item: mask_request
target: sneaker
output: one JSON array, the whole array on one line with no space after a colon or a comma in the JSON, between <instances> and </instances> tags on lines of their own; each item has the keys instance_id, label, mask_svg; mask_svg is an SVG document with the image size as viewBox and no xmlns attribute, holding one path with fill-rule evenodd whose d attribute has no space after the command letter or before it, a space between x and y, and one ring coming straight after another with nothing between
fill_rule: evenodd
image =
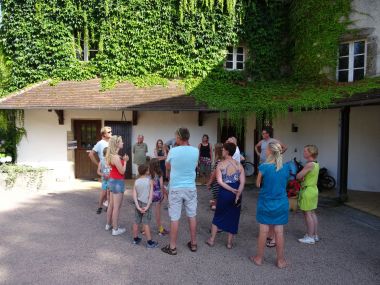
<instances>
[{"instance_id":1,"label":"sneaker","mask_svg":"<svg viewBox=\"0 0 380 285\"><path fill-rule=\"evenodd\" d=\"M108 200L107 200L103 202L103 206L108 207L108 203L109 205Z\"/></svg>"},{"instance_id":2,"label":"sneaker","mask_svg":"<svg viewBox=\"0 0 380 285\"><path fill-rule=\"evenodd\" d=\"M112 225L108 224L106 224L105 229L107 231L111 230L112 229Z\"/></svg>"},{"instance_id":3,"label":"sneaker","mask_svg":"<svg viewBox=\"0 0 380 285\"><path fill-rule=\"evenodd\" d=\"M306 244L315 244L315 239L312 237L308 236L304 236L303 238L297 240L300 242Z\"/></svg>"},{"instance_id":4,"label":"sneaker","mask_svg":"<svg viewBox=\"0 0 380 285\"><path fill-rule=\"evenodd\" d=\"M120 228L120 227L117 229L112 229L112 235L115 236L120 235L126 232L126 229L124 228Z\"/></svg>"},{"instance_id":5,"label":"sneaker","mask_svg":"<svg viewBox=\"0 0 380 285\"><path fill-rule=\"evenodd\" d=\"M319 242L320 240L318 235L314 235L314 240L315 242Z\"/></svg>"},{"instance_id":6,"label":"sneaker","mask_svg":"<svg viewBox=\"0 0 380 285\"><path fill-rule=\"evenodd\" d=\"M96 214L101 214L101 213L103 209L102 208L98 208L96 212Z\"/></svg>"},{"instance_id":7,"label":"sneaker","mask_svg":"<svg viewBox=\"0 0 380 285\"><path fill-rule=\"evenodd\" d=\"M151 244L147 243L146 247L149 248L157 248L158 246L158 242L154 241L153 240Z\"/></svg>"},{"instance_id":8,"label":"sneaker","mask_svg":"<svg viewBox=\"0 0 380 285\"><path fill-rule=\"evenodd\" d=\"M136 238L134 238L132 242L134 245L138 245L142 240L142 238L138 237Z\"/></svg>"}]
</instances>

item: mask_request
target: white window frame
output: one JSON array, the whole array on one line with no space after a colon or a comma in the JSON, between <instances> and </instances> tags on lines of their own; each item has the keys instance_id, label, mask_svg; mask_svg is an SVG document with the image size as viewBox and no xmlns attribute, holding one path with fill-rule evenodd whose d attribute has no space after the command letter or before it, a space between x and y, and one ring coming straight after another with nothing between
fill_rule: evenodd
<instances>
[{"instance_id":1,"label":"white window frame","mask_svg":"<svg viewBox=\"0 0 380 285\"><path fill-rule=\"evenodd\" d=\"M228 61L226 56L226 58L225 61L225 69L228 70L237 70L241 71L245 69L245 47L243 46L235 46L237 47L233 47L232 57L233 55L232 61ZM243 55L243 61L238 61L237 59L237 55ZM237 63L241 63L243 64L243 68L242 69L238 69L237 67ZM232 68L227 68L227 62L232 62ZM237 49L239 48L241 48L243 49L243 53L237 53ZM226 55L230 54L227 49Z\"/></svg>"},{"instance_id":2,"label":"white window frame","mask_svg":"<svg viewBox=\"0 0 380 285\"><path fill-rule=\"evenodd\" d=\"M348 71L348 81L346 82L353 82L354 80L354 70L357 69L362 69L362 67L356 68L354 68L354 58L355 56L364 55L364 76L366 75L367 63L367 42L364 38L359 40L349 41L339 43L339 45L344 44L348 44L349 46L349 52L348 56L340 56L339 51L338 52L338 59L336 73L336 79L338 82L339 78L339 71ZM364 42L364 53L354 55L354 44L357 42ZM349 61L348 62L348 69L339 69L339 59L343 57L348 57Z\"/></svg>"}]
</instances>

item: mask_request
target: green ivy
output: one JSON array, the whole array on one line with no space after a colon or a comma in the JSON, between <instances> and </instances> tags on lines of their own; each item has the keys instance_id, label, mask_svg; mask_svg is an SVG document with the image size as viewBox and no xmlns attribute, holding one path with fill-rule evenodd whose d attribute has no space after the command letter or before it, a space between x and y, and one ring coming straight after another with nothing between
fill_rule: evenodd
<instances>
[{"instance_id":1,"label":"green ivy","mask_svg":"<svg viewBox=\"0 0 380 285\"><path fill-rule=\"evenodd\" d=\"M6 164L2 164L0 167L0 174L4 174L5 178L6 189L11 189L14 185L16 181L17 177L20 177L20 175L24 175L23 179L25 179L27 184L27 189L31 188L34 184L37 190L41 188L43 181L43 174L48 170L42 167L38 168L24 165Z\"/></svg>"}]
</instances>

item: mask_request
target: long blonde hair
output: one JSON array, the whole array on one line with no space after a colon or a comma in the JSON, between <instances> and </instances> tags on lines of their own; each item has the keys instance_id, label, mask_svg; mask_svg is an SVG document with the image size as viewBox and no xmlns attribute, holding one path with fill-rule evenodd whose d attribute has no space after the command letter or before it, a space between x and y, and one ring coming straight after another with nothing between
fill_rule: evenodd
<instances>
[{"instance_id":1,"label":"long blonde hair","mask_svg":"<svg viewBox=\"0 0 380 285\"><path fill-rule=\"evenodd\" d=\"M109 144L106 155L106 161L108 165L111 165L111 157L114 155L118 155L119 147L118 149L118 145L122 140L122 138L123 137L114 135L114 136L111 137L109 141Z\"/></svg>"},{"instance_id":2,"label":"long blonde hair","mask_svg":"<svg viewBox=\"0 0 380 285\"><path fill-rule=\"evenodd\" d=\"M277 142L270 142L268 145L269 150L270 148L271 153L272 154L267 157L267 161L271 161L274 160L275 162L276 167L276 171L278 171L282 168L283 164L282 152L282 148L280 144Z\"/></svg>"}]
</instances>

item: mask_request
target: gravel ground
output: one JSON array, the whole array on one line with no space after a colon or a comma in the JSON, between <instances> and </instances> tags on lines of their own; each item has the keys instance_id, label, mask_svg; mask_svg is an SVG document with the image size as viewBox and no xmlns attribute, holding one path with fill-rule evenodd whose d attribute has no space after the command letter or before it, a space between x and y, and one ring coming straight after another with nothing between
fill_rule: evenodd
<instances>
[{"instance_id":1,"label":"gravel ground","mask_svg":"<svg viewBox=\"0 0 380 285\"><path fill-rule=\"evenodd\" d=\"M305 230L301 213L290 213L289 223L285 228L286 255L289 265L286 269L280 270L275 267L275 249L267 249L265 253L265 264L259 268L248 260L248 256L255 254L258 231L258 226L255 220L255 211L258 191L251 187L247 187L243 199L243 206L239 231L233 250L225 248L226 234L220 233L213 249L203 243L208 238L213 212L208 209L209 192L203 187L198 187L198 252L194 253L190 252L186 245L189 239L187 220L182 216L176 256L169 256L156 249L145 249L145 239L140 246L131 245L131 227L134 216L130 190L126 191L121 216L121 225L127 227L127 233L116 237L105 231L105 213L96 216L98 191L94 189L85 189L84 184L73 190L28 194L22 192L8 193L0 191L0 278L0 284L290 284L380 284L380 219L344 206L332 208L322 208L318 209L321 241L315 245L305 245L298 243L297 238L302 237ZM161 247L167 244L168 237L160 237L155 234L154 238L158 241ZM168 226L167 210L162 210L162 217ZM152 230L156 231L156 224L152 221Z\"/></svg>"}]
</instances>

